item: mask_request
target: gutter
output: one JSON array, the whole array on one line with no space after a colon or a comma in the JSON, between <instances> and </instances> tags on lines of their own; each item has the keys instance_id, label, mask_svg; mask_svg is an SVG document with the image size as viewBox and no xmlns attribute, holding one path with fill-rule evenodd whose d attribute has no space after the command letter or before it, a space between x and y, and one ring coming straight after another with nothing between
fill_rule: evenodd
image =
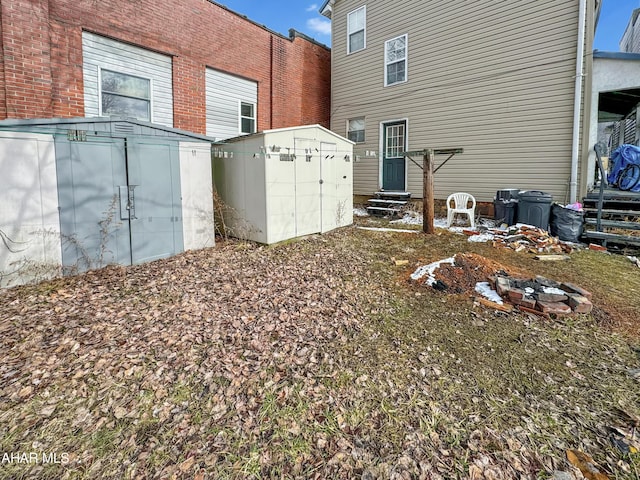
<instances>
[{"instance_id":1,"label":"gutter","mask_svg":"<svg viewBox=\"0 0 640 480\"><path fill-rule=\"evenodd\" d=\"M570 191L570 203L575 203L577 199L577 184L579 160L580 117L583 88L583 79L584 75L583 71L584 63L584 46L586 34L586 26L587 0L580 0L578 33L576 63L575 88L573 123L572 153L571 162Z\"/></svg>"}]
</instances>

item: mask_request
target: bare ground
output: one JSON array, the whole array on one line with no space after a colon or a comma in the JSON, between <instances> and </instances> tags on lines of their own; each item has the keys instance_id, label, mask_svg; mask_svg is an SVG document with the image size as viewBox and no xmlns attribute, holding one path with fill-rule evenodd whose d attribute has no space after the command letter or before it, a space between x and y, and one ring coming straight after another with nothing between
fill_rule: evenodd
<instances>
[{"instance_id":1,"label":"bare ground","mask_svg":"<svg viewBox=\"0 0 640 480\"><path fill-rule=\"evenodd\" d=\"M640 426L640 385L634 373L639 367L640 270L622 257L590 252L574 253L570 261L542 264L525 255L466 242L466 237L446 233L430 236L365 231L351 228L269 248L230 240L210 249L134 267L112 267L78 276L0 292L0 453L30 452L65 455L63 463L1 462L0 478L398 478L471 478L475 479L550 478L563 472L571 479L584 476L567 458L567 449L589 453L608 478L637 479L640 466L633 429ZM504 314L476 305L467 293L439 293L406 280L415 267L462 252L471 252L513 269L576 283L594 292L594 314L550 320L524 314ZM397 267L392 259L409 259L409 265Z\"/></svg>"}]
</instances>

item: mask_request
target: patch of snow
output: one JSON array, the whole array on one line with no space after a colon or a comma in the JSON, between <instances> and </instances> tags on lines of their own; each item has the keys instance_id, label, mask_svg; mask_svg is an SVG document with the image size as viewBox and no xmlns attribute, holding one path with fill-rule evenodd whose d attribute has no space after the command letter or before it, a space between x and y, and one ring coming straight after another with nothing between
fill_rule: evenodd
<instances>
[{"instance_id":1,"label":"patch of snow","mask_svg":"<svg viewBox=\"0 0 640 480\"><path fill-rule=\"evenodd\" d=\"M423 225L423 216L416 212L412 212L410 211L405 213L401 219L394 220L389 223L393 224L397 224L418 225Z\"/></svg>"},{"instance_id":2,"label":"patch of snow","mask_svg":"<svg viewBox=\"0 0 640 480\"><path fill-rule=\"evenodd\" d=\"M428 275L427 281L423 282L431 287L436 281L434 276L434 272L439 268L441 264L449 264L454 265L455 261L455 256L446 259L434 262L428 265L422 266L415 270L411 275L411 279L415 281L419 280L425 276Z\"/></svg>"},{"instance_id":3,"label":"patch of snow","mask_svg":"<svg viewBox=\"0 0 640 480\"><path fill-rule=\"evenodd\" d=\"M481 234L469 236L468 241L471 242L481 243L491 241L494 239L494 235L490 233L483 233Z\"/></svg>"},{"instance_id":4,"label":"patch of snow","mask_svg":"<svg viewBox=\"0 0 640 480\"><path fill-rule=\"evenodd\" d=\"M566 295L564 294L568 293L563 290L553 287L544 287L543 285L543 289L544 293L553 294Z\"/></svg>"},{"instance_id":5,"label":"patch of snow","mask_svg":"<svg viewBox=\"0 0 640 480\"><path fill-rule=\"evenodd\" d=\"M536 293L534 289L530 287L526 287L525 289L525 293L530 294Z\"/></svg>"},{"instance_id":6,"label":"patch of snow","mask_svg":"<svg viewBox=\"0 0 640 480\"><path fill-rule=\"evenodd\" d=\"M358 207L353 209L353 215L359 217L368 217L369 215L365 208Z\"/></svg>"},{"instance_id":7,"label":"patch of snow","mask_svg":"<svg viewBox=\"0 0 640 480\"><path fill-rule=\"evenodd\" d=\"M356 227L359 229L371 231L391 232L410 233L419 233L421 232L417 230L397 229L386 228L366 227Z\"/></svg>"},{"instance_id":8,"label":"patch of snow","mask_svg":"<svg viewBox=\"0 0 640 480\"><path fill-rule=\"evenodd\" d=\"M479 293L486 298L491 301L498 304L502 305L503 301L499 294L495 290L491 288L489 282L478 282L475 287L475 291Z\"/></svg>"},{"instance_id":9,"label":"patch of snow","mask_svg":"<svg viewBox=\"0 0 640 480\"><path fill-rule=\"evenodd\" d=\"M445 218L437 218L439 219L434 219L434 227L439 228L448 228L447 225L447 219Z\"/></svg>"}]
</instances>

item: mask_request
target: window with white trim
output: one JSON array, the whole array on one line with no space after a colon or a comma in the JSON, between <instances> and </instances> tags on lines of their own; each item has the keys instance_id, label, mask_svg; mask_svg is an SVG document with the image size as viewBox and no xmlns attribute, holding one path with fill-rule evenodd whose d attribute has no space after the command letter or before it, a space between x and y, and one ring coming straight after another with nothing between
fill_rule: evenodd
<instances>
[{"instance_id":1,"label":"window with white trim","mask_svg":"<svg viewBox=\"0 0 640 480\"><path fill-rule=\"evenodd\" d=\"M104 69L101 69L100 92L100 115L133 117L142 120L151 121L151 80L146 78L126 74Z\"/></svg>"},{"instance_id":2,"label":"window with white trim","mask_svg":"<svg viewBox=\"0 0 640 480\"><path fill-rule=\"evenodd\" d=\"M365 140L365 120L363 116L359 118L349 119L348 124L347 138L352 141L356 143L363 143Z\"/></svg>"},{"instance_id":3,"label":"window with white trim","mask_svg":"<svg viewBox=\"0 0 640 480\"><path fill-rule=\"evenodd\" d=\"M407 34L396 37L385 42L385 86L389 86L407 81L407 48L408 44L407 39Z\"/></svg>"},{"instance_id":4,"label":"window with white trim","mask_svg":"<svg viewBox=\"0 0 640 480\"><path fill-rule=\"evenodd\" d=\"M366 44L366 6L363 6L351 12L347 16L347 32L348 54L353 53L365 48Z\"/></svg>"},{"instance_id":5,"label":"window with white trim","mask_svg":"<svg viewBox=\"0 0 640 480\"><path fill-rule=\"evenodd\" d=\"M245 102L241 102L240 109L240 133L245 134L255 133L256 127L255 104Z\"/></svg>"}]
</instances>

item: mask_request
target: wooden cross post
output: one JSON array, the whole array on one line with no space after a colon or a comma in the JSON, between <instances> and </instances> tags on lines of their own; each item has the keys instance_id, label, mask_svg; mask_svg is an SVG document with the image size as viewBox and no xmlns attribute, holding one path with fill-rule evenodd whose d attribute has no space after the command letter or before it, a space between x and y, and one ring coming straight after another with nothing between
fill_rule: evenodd
<instances>
[{"instance_id":1,"label":"wooden cross post","mask_svg":"<svg viewBox=\"0 0 640 480\"><path fill-rule=\"evenodd\" d=\"M434 153L433 149L425 149L423 156L423 232L429 234L433 234L435 230L434 227L434 193L433 182L434 178L433 165Z\"/></svg>"}]
</instances>

